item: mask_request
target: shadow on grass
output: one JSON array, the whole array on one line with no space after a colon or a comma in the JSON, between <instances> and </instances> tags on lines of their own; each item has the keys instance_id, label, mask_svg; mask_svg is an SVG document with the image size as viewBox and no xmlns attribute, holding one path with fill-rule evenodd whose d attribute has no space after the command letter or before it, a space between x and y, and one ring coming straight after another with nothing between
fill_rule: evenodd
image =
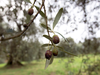
<instances>
[{"instance_id":1,"label":"shadow on grass","mask_svg":"<svg viewBox=\"0 0 100 75\"><path fill-rule=\"evenodd\" d=\"M18 68L16 69L21 68L28 68L29 66L29 68L33 66L40 64L38 63L25 63L21 65L18 65L6 66L6 63L2 64L0 64L1 65L3 66L0 66L0 69L14 69Z\"/></svg>"}]
</instances>

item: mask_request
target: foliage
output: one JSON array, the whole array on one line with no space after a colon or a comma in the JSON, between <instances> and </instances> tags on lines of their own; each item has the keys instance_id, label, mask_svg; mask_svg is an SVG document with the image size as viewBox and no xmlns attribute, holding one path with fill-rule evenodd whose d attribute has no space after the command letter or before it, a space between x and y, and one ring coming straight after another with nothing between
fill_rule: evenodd
<instances>
[{"instance_id":1,"label":"foliage","mask_svg":"<svg viewBox=\"0 0 100 75\"><path fill-rule=\"evenodd\" d=\"M39 56L40 56L41 59L41 53L38 52L41 50L40 47L41 44L37 41L39 40L37 40L33 42L22 41L21 43L21 47L20 45L18 49L20 50L17 50L19 55L17 56L19 56L19 60L24 61L31 61L36 59L40 59L36 57ZM23 44L24 43L26 44ZM38 55L38 53L39 53L39 54Z\"/></svg>"},{"instance_id":2,"label":"foliage","mask_svg":"<svg viewBox=\"0 0 100 75\"><path fill-rule=\"evenodd\" d=\"M68 41L68 43L63 41L63 40L60 42L59 46L63 47L66 51L73 53L77 55L84 54L82 55L89 54L99 54L100 52L99 46L100 48L99 44L100 46L100 39L99 38L89 39L85 39L85 41L83 42L75 43L73 39L69 37L70 38L66 38ZM71 56L66 54L63 52L59 52L59 55L58 56L60 57Z\"/></svg>"},{"instance_id":3,"label":"foliage","mask_svg":"<svg viewBox=\"0 0 100 75\"><path fill-rule=\"evenodd\" d=\"M100 2L99 1L95 1L89 0L91 1L85 0L70 0L69 2L64 0L64 4L62 5L66 5L68 6L60 7L59 4L59 0L54 0L54 4L55 3L53 6L50 2L48 5L49 11L47 11L45 1L46 0L42 0L38 2L38 0L34 0L33 3L29 0L25 0L21 1L19 0L15 0L13 1L15 5L14 6L11 0L9 0L9 4L4 7L2 5L0 8L2 11L2 13L0 13L0 34L1 54L8 55L8 57L11 61L11 63L15 64L15 62L22 61L28 61L33 60L33 56L35 59L36 55L36 54L40 54L39 53L41 49L38 49L40 48L40 44L37 40L38 36L37 33L41 33L38 27L37 25L36 27L36 21L35 21L39 13L44 20L44 21L41 25L47 32L47 34L45 34L42 36L49 40L49 43L43 44L42 47L47 47L47 50L51 50L56 49L62 51L62 54L60 51L58 56L67 56L69 57L73 55L74 56L82 54L82 55L87 54L93 53L94 55L98 54L100 50L99 49L100 46L98 45L100 44L99 39L97 39L95 38L96 30L99 30L100 28L99 22L100 20L98 16L97 16L100 12L98 11L100 4ZM88 31L85 33L88 33L88 36L83 43L80 43L76 44L72 38L65 38L60 32L54 31L54 30L57 24L59 27L58 23L60 24L62 24L58 22L62 22L64 25L64 21L67 26L73 27L71 29L73 30L69 31L66 31L66 33L69 33L78 29L77 24L79 23L80 25L84 23L85 27L86 25L85 31ZM63 39L64 37L65 42L61 41L57 41L57 38L59 38L59 36L54 38L57 42L58 43L54 43L53 38L51 35L52 32L54 36L55 35L57 34L60 35ZM50 59L51 60L46 59L45 68L49 67L47 66L51 64L52 64L53 60L54 60L54 56L52 55ZM31 16L26 12L29 10L26 10L27 6L28 6L34 10L36 9L36 11ZM82 16L78 18L77 18L78 16L74 14L74 15L71 14L76 8L79 9L75 12L80 13L81 13ZM98 5L97 6L93 6L93 8L89 9L88 10L88 6L91 6L92 3L98 3ZM53 12L51 11L56 9L59 9L54 17L52 17L53 15L52 16ZM96 11L97 15L93 15L91 16L92 11ZM82 62L86 62L88 60L86 59L82 60ZM19 17L21 12L22 12L22 17ZM9 25L14 22L14 26ZM68 10L72 7L72 11ZM46 14L50 13L50 17ZM71 72L69 72L69 74L74 74ZM67 20L65 19L66 17L67 14ZM92 22L92 17L94 18ZM62 18L64 20L59 20ZM14 39L18 37L20 38L16 39ZM1 41L6 41L4 43ZM5 47L8 43L9 45ZM73 59L70 61L73 62ZM5 16L6 18L5 20L4 18ZM7 21L7 23L6 24L6 19ZM27 42L25 41L26 39L27 41ZM38 55L39 57L40 59L40 56ZM4 20L5 22L3 22ZM7 41L5 40L9 40ZM38 48L36 48L37 46ZM52 19L53 18L55 19ZM51 20L53 21L50 21ZM35 46L32 46L33 45ZM43 49L44 51L44 48ZM34 56L33 55L34 53Z\"/></svg>"}]
</instances>

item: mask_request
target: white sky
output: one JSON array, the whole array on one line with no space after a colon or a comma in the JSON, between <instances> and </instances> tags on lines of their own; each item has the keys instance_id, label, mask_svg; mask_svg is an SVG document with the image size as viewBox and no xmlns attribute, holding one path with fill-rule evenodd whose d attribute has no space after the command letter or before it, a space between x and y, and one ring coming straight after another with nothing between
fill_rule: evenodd
<instances>
[{"instance_id":1,"label":"white sky","mask_svg":"<svg viewBox=\"0 0 100 75\"><path fill-rule=\"evenodd\" d=\"M88 36L86 31L88 30L86 29L86 25L83 24L83 23L77 23L78 26L78 30L75 31L68 34L66 34L66 30L69 31L72 29L67 24L60 25L60 23L57 24L58 25L58 27L57 26L55 27L54 31L60 32L66 39L67 37L72 37L74 39L75 42L83 41L85 37L87 37ZM0 0L0 6L5 6L6 3L8 3L8 1L7 0ZM40 40L41 42L46 43L49 41L46 39L42 37L42 38L40 38ZM72 12L72 14L75 14L77 16L77 19L80 19L80 16L83 16L81 14L75 14L76 13L75 11ZM58 2L60 4L61 7L66 6L63 4L63 0L59 0L59 2ZM100 37L100 30L99 31L97 31L97 33L96 33L96 37ZM70 8L70 10L68 9L70 11L73 8L73 6ZM89 9L91 8L92 9L92 7L91 6L88 6ZM50 3L52 0L48 0ZM57 13L57 12L54 12L54 16L55 16L55 13ZM94 5L99 5L94 3ZM91 15L96 13L94 12ZM52 2L51 4L53 4ZM59 8L57 9L58 10ZM67 14L66 17L67 17ZM59 19L62 20L62 19ZM61 36L60 37L61 38ZM78 10L78 9L77 10ZM60 26L59 25L60 25ZM52 35L52 34L51 34Z\"/></svg>"}]
</instances>

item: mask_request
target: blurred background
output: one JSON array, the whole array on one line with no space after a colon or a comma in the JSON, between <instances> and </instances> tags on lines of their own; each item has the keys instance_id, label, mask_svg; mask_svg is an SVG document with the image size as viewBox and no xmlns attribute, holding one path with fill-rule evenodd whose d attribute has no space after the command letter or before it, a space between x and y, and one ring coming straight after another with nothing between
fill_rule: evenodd
<instances>
[{"instance_id":1,"label":"blurred background","mask_svg":"<svg viewBox=\"0 0 100 75\"><path fill-rule=\"evenodd\" d=\"M60 39L60 43L57 45L64 48L64 50L76 55L78 56L75 56L69 55L59 50L58 55L54 60L53 64L52 64L45 70L44 71L45 63L45 51L49 48L43 47L40 46L45 43L49 43L49 41L43 37L43 34L47 34L46 30L40 25L45 22L44 18L39 15L37 17L33 22L32 24L24 34L20 37L13 39L12 39L5 41L0 41L0 65L1 69L0 74L3 75L53 75L99 75L100 65L99 66L100 61L99 57L100 51L100 7L100 1L98 0L45 0L46 9L48 20L48 24L50 28L52 28L53 22L56 15L60 8L63 8L63 13L59 21L54 30L62 34L68 41L69 42L65 42L63 38L59 35ZM29 3L29 0L4 0L2 1L0 0L0 38L5 37L9 37L17 34L23 30L24 28L23 24L24 25L28 23L37 12L36 8L34 7L33 6L34 12L34 13L31 17L27 12L30 7L31 7L34 0L30 0L31 3ZM42 0L36 0L36 1L35 5L39 7L41 6Z\"/></svg>"}]
</instances>

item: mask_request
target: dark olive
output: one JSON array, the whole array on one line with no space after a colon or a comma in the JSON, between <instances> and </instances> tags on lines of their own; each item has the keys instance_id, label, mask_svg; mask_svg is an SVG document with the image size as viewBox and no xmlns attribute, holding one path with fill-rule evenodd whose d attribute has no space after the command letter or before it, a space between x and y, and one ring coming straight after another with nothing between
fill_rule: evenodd
<instances>
[{"instance_id":1,"label":"dark olive","mask_svg":"<svg viewBox=\"0 0 100 75\"><path fill-rule=\"evenodd\" d=\"M50 59L52 55L52 51L48 50L47 50L45 54L45 58L49 60Z\"/></svg>"},{"instance_id":2,"label":"dark olive","mask_svg":"<svg viewBox=\"0 0 100 75\"><path fill-rule=\"evenodd\" d=\"M52 38L52 40L54 44L58 44L60 40L58 36L59 35L54 35Z\"/></svg>"},{"instance_id":3,"label":"dark olive","mask_svg":"<svg viewBox=\"0 0 100 75\"><path fill-rule=\"evenodd\" d=\"M33 10L31 7L29 10L28 8L28 14L31 15L32 15L34 11Z\"/></svg>"}]
</instances>

